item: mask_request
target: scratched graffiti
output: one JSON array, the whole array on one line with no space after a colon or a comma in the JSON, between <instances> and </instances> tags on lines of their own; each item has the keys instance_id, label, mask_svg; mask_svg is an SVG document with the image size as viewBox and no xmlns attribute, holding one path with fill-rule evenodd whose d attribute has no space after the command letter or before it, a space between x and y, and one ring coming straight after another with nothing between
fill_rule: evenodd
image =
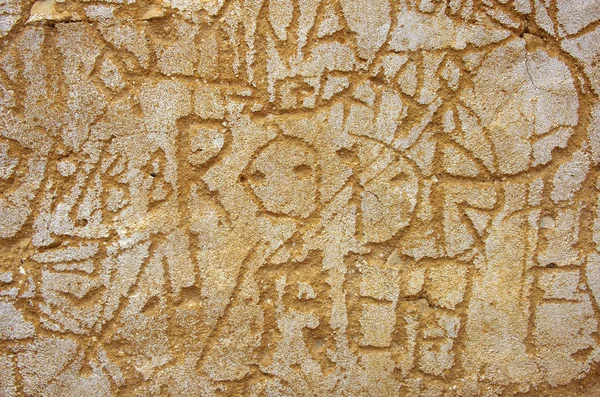
<instances>
[{"instance_id":1,"label":"scratched graffiti","mask_svg":"<svg viewBox=\"0 0 600 397\"><path fill-rule=\"evenodd\" d=\"M593 0L170 0L155 2L134 0L8 0L0 4L0 396L409 396L592 395L600 358L600 2Z\"/></svg>"}]
</instances>

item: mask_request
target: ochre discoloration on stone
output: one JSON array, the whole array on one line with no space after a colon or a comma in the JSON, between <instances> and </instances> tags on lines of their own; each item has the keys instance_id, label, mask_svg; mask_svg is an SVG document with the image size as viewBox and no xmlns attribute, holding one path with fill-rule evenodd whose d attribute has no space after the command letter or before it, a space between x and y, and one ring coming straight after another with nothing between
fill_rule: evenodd
<instances>
[{"instance_id":1,"label":"ochre discoloration on stone","mask_svg":"<svg viewBox=\"0 0 600 397\"><path fill-rule=\"evenodd\" d=\"M593 0L445 0L194 0L144 1L8 0L0 4L0 396L410 396L597 395L600 354L600 65L600 2Z\"/></svg>"}]
</instances>

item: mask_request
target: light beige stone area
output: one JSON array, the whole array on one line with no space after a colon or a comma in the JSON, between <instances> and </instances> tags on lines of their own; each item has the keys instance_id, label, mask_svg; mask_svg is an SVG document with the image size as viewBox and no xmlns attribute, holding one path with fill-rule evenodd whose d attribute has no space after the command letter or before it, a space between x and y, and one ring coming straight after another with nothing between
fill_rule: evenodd
<instances>
[{"instance_id":1,"label":"light beige stone area","mask_svg":"<svg viewBox=\"0 0 600 397\"><path fill-rule=\"evenodd\" d=\"M0 1L0 396L86 397L91 396L424 396L600 396L600 0L37 0Z\"/></svg>"}]
</instances>

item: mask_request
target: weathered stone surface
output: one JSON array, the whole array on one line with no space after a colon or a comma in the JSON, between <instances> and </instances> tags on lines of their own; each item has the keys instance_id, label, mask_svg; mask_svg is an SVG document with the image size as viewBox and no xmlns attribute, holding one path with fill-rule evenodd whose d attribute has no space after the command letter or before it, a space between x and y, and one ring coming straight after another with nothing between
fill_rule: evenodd
<instances>
[{"instance_id":1,"label":"weathered stone surface","mask_svg":"<svg viewBox=\"0 0 600 397\"><path fill-rule=\"evenodd\" d=\"M7 0L0 3L0 396L505 396L600 396L600 2L596 0L336 0L177 0L141 2L137 0Z\"/></svg>"}]
</instances>

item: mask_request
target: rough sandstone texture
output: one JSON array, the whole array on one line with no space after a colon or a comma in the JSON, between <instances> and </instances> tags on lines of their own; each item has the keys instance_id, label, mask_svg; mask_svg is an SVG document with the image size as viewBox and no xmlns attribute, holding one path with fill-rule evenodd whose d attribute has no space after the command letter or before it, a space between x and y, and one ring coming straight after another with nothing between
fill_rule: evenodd
<instances>
[{"instance_id":1,"label":"rough sandstone texture","mask_svg":"<svg viewBox=\"0 0 600 397\"><path fill-rule=\"evenodd\" d=\"M152 3L145 0L5 0L0 3L0 396L461 396L600 396L600 387L600 0L175 0Z\"/></svg>"}]
</instances>

